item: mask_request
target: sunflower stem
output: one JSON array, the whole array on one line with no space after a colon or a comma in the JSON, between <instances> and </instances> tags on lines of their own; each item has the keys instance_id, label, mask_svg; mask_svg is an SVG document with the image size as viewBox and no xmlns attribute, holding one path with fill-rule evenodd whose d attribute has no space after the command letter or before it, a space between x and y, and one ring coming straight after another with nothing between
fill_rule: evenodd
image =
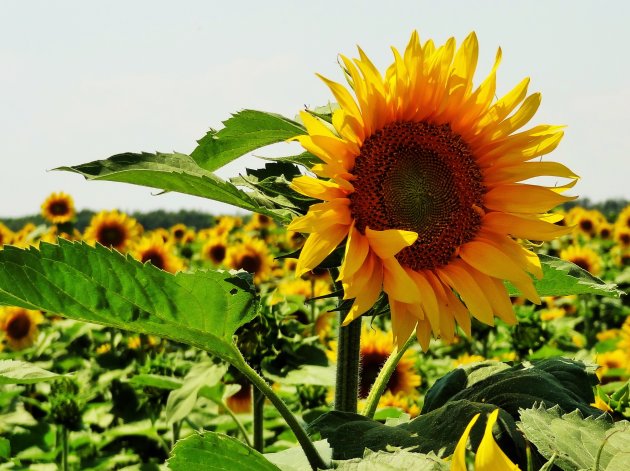
<instances>
[{"instance_id":1,"label":"sunflower stem","mask_svg":"<svg viewBox=\"0 0 630 471\"><path fill-rule=\"evenodd\" d=\"M62 447L61 466L61 470L68 471L69 467L68 458L69 460L69 435L67 427L65 425L61 425L61 443Z\"/></svg>"},{"instance_id":2,"label":"sunflower stem","mask_svg":"<svg viewBox=\"0 0 630 471\"><path fill-rule=\"evenodd\" d=\"M360 357L361 320L356 320L345 326L342 325L346 312L340 312L337 357L336 383L334 407L337 411L357 413Z\"/></svg>"},{"instance_id":3,"label":"sunflower stem","mask_svg":"<svg viewBox=\"0 0 630 471\"><path fill-rule=\"evenodd\" d=\"M253 448L262 453L264 446L263 432L264 418L264 400L265 398L262 392L257 388L253 388L253 439Z\"/></svg>"},{"instance_id":4,"label":"sunflower stem","mask_svg":"<svg viewBox=\"0 0 630 471\"><path fill-rule=\"evenodd\" d=\"M415 339L415 335L413 333L399 351L395 344L392 352L384 364L377 377L368 395L365 406L362 412L363 415L369 418L373 418L377 408L379 401L387 386L387 385L399 362L409 347L411 346Z\"/></svg>"},{"instance_id":5,"label":"sunflower stem","mask_svg":"<svg viewBox=\"0 0 630 471\"><path fill-rule=\"evenodd\" d=\"M306 456L313 471L320 469L327 469L327 465L320 455L296 417L280 397L276 394L263 377L248 364L242 356L241 356L238 362L231 363L242 372L264 396L268 398L285 420L287 424L295 435Z\"/></svg>"}]
</instances>

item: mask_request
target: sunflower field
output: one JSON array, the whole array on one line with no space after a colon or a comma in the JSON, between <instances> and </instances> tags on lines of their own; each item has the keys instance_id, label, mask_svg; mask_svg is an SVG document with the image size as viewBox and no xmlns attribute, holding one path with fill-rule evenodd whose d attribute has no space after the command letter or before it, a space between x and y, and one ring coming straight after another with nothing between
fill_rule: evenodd
<instances>
[{"instance_id":1,"label":"sunflower field","mask_svg":"<svg viewBox=\"0 0 630 471\"><path fill-rule=\"evenodd\" d=\"M420 41L415 31L402 53L394 49L394 62L382 74L360 48L356 59L339 56L346 86L322 77L335 103L301 111L295 119L256 110L242 110L200 139L193 153L122 153L103 160L59 168L93 180L106 180L189 194L227 203L248 212L211 216L206 228L180 224L148 230L132 216L114 209L98 212L85 227L78 226L74 198L63 192L51 194L40 206L44 223L0 228L0 469L66 470L155 469L188 470L394 470L630 470L630 302L625 294L630 284L630 205L613 214L582 206L566 195L579 179L566 165L546 159L564 137L561 125L539 125L523 130L540 106L540 93L529 94L526 78L501 99L494 96L501 50L487 78L473 88L479 45L473 32L458 48L452 38L442 45ZM250 151L289 140L300 142L303 153L269 160L264 167L224 181L213 172Z\"/></svg>"}]
</instances>

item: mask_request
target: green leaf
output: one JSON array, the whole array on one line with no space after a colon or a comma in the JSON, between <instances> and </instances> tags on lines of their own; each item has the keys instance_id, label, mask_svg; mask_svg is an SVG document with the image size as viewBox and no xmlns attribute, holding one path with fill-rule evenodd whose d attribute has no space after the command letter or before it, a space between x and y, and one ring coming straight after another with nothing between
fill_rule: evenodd
<instances>
[{"instance_id":1,"label":"green leaf","mask_svg":"<svg viewBox=\"0 0 630 471\"><path fill-rule=\"evenodd\" d=\"M322 415L309 425L309 430L318 432L329 441L332 448L339 451L339 459L349 459L361 457L366 448L374 451L385 450L391 446L404 448L414 452L427 453L432 452L437 453L443 450L443 456L448 456L452 454L459 439L470 421L478 413L482 414L472 430L471 437L474 450L479 445L484 429L487 415L495 409L494 405L462 400L451 402L441 408L421 415L412 421L393 426L379 422L358 414L335 411ZM500 409L498 424L500 431L497 440L503 451L514 461L525 462L525 445L517 430L514 419L504 411Z\"/></svg>"},{"instance_id":2,"label":"green leaf","mask_svg":"<svg viewBox=\"0 0 630 471\"><path fill-rule=\"evenodd\" d=\"M0 384L31 384L44 381L54 380L62 377L64 375L59 375L38 367L28 362L13 360L0 360Z\"/></svg>"},{"instance_id":3,"label":"green leaf","mask_svg":"<svg viewBox=\"0 0 630 471\"><path fill-rule=\"evenodd\" d=\"M547 409L542 405L533 409L521 410L521 421L518 425L528 440L534 444L542 455L549 459L555 454L557 457L554 464L566 471L576 470L627 471L630 460L630 422L624 420L614 423L607 414L584 418L578 410L564 415L559 407Z\"/></svg>"},{"instance_id":4,"label":"green leaf","mask_svg":"<svg viewBox=\"0 0 630 471\"><path fill-rule=\"evenodd\" d=\"M170 457L167 461L168 468L174 471L204 470L229 471L254 470L259 471L279 471L279 468L267 460L263 455L234 438L222 434L210 432L196 433L178 442L173 449Z\"/></svg>"},{"instance_id":5,"label":"green leaf","mask_svg":"<svg viewBox=\"0 0 630 471\"><path fill-rule=\"evenodd\" d=\"M199 167L189 155L176 153L172 154L126 153L115 155L105 160L95 161L75 166L60 167L56 169L82 174L87 180L103 180L127 183L154 188L166 191L172 191L214 200L259 213L281 220L291 220L291 212L283 208L275 208L272 202L253 193L248 193L239 189L231 183L221 179L212 173Z\"/></svg>"},{"instance_id":6,"label":"green leaf","mask_svg":"<svg viewBox=\"0 0 630 471\"><path fill-rule=\"evenodd\" d=\"M290 370L285 376L274 375L268 372L264 374L275 382L286 385L311 385L334 386L335 382L335 366L304 365L297 369Z\"/></svg>"},{"instance_id":7,"label":"green leaf","mask_svg":"<svg viewBox=\"0 0 630 471\"><path fill-rule=\"evenodd\" d=\"M194 365L184 379L182 387L171 392L168 397L165 411L167 423L171 423L179 421L186 417L193 409L196 403L199 392L202 387L207 386L211 387L217 385L221 380L227 371L227 365L217 365L207 361Z\"/></svg>"},{"instance_id":8,"label":"green leaf","mask_svg":"<svg viewBox=\"0 0 630 471\"><path fill-rule=\"evenodd\" d=\"M315 164L319 164L323 162L320 158L314 155L309 152L303 152L303 153L296 155L281 157L259 157L259 158L272 161L279 162L286 162L291 163L302 166L306 168L311 169Z\"/></svg>"},{"instance_id":9,"label":"green leaf","mask_svg":"<svg viewBox=\"0 0 630 471\"><path fill-rule=\"evenodd\" d=\"M219 271L200 271L173 275L148 264L144 264L99 245L92 247L84 243L70 242L60 239L59 245L42 243L39 250L33 248L23 249L7 246L0 253L0 304L20 306L31 309L40 309L77 320L96 323L136 332L156 335L200 348L236 364L242 361L240 353L233 344L232 338L236 330L256 315L257 301L250 275L242 272L235 274Z\"/></svg>"},{"instance_id":10,"label":"green leaf","mask_svg":"<svg viewBox=\"0 0 630 471\"><path fill-rule=\"evenodd\" d=\"M508 412L514 419L518 419L519 408L530 408L536 403L543 403L550 407L558 405L566 412L579 409L586 415L598 415L601 411L589 405L594 401L593 387L598 381L592 368L580 362L562 358L553 358L530 363L517 364L507 369L490 367L493 362L485 362L469 365L465 368L457 368L436 381L433 387L427 392L422 410L422 414L438 409L451 401L465 400L493 404Z\"/></svg>"},{"instance_id":11,"label":"green leaf","mask_svg":"<svg viewBox=\"0 0 630 471\"><path fill-rule=\"evenodd\" d=\"M424 454L402 450L397 450L393 452L384 452L382 451L374 452L367 449L363 457L339 462L335 469L338 471L398 471L402 470L427 471L449 471L451 466L450 463L438 457L434 454Z\"/></svg>"},{"instance_id":12,"label":"green leaf","mask_svg":"<svg viewBox=\"0 0 630 471\"><path fill-rule=\"evenodd\" d=\"M139 374L130 378L129 382L132 386L140 388L147 387L170 390L179 389L183 384L182 380L178 378L154 374Z\"/></svg>"},{"instance_id":13,"label":"green leaf","mask_svg":"<svg viewBox=\"0 0 630 471\"><path fill-rule=\"evenodd\" d=\"M0 437L0 459L7 460L10 458L11 454L11 450L10 441L4 437Z\"/></svg>"},{"instance_id":14,"label":"green leaf","mask_svg":"<svg viewBox=\"0 0 630 471\"><path fill-rule=\"evenodd\" d=\"M265 453L264 456L271 462L279 467L283 471L311 471L312 469L305 454L301 447L297 446L275 453ZM330 463L332 459L332 449L327 440L320 440L313 442L313 444L325 463Z\"/></svg>"},{"instance_id":15,"label":"green leaf","mask_svg":"<svg viewBox=\"0 0 630 471\"><path fill-rule=\"evenodd\" d=\"M223 123L225 127L219 131L211 130L198 142L198 147L191 153L191 157L203 168L209 171L217 170L231 161L256 149L272 144L285 141L293 137L306 133L305 128L296 122L277 114L253 110L244 110L235 114Z\"/></svg>"},{"instance_id":16,"label":"green leaf","mask_svg":"<svg viewBox=\"0 0 630 471\"><path fill-rule=\"evenodd\" d=\"M543 271L543 278L539 280L534 279L534 284L537 291L540 296L560 296L584 294L593 294L610 297L618 298L625 293L617 288L615 284L607 283L596 277L580 267L570 262L539 253L539 258L541 262ZM520 291L507 281L506 283L510 296L516 296L521 295Z\"/></svg>"}]
</instances>

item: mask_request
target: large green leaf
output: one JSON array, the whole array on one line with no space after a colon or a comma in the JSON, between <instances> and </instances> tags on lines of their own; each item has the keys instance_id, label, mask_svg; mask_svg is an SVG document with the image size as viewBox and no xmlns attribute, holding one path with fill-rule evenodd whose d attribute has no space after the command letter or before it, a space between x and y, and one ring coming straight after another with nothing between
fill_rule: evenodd
<instances>
[{"instance_id":1,"label":"large green leaf","mask_svg":"<svg viewBox=\"0 0 630 471\"><path fill-rule=\"evenodd\" d=\"M591 417L584 418L577 410L563 416L561 409L557 407L550 409L540 407L521 411L521 421L518 425L530 442L534 444L540 453L548 459L556 455L555 465L566 471L590 470L611 471L627 471L630 463L630 422L624 420L615 423L605 414L595 418Z\"/></svg>"},{"instance_id":2,"label":"large green leaf","mask_svg":"<svg viewBox=\"0 0 630 471\"><path fill-rule=\"evenodd\" d=\"M530 363L518 364L506 369L492 367L493 362L500 366L502 363L491 361L468 365L464 368L458 368L439 379L426 394L422 414L441 408L449 402L463 400L493 404L510 413L514 419L518 418L519 408L529 408L538 402L551 407L557 404L566 412L578 409L586 415L597 415L602 412L590 406L594 399L592 387L598 382L592 368L580 362L562 358L553 358Z\"/></svg>"},{"instance_id":3,"label":"large green leaf","mask_svg":"<svg viewBox=\"0 0 630 471\"><path fill-rule=\"evenodd\" d=\"M95 247L82 243L60 240L58 245L42 243L39 250L33 248L23 249L7 246L0 253L0 304L14 305L56 313L78 320L97 323L137 332L157 335L201 348L233 363L241 361L241 355L231 341L235 331L255 316L257 303L250 276L241 272L236 274L220 271L201 271L173 275L148 264L142 263L99 245Z\"/></svg>"},{"instance_id":4,"label":"large green leaf","mask_svg":"<svg viewBox=\"0 0 630 471\"><path fill-rule=\"evenodd\" d=\"M471 440L474 450L479 445L484 429L487 416L497 407L492 404L462 400L452 402L439 409L421 415L410 422L390 426L357 414L335 411L324 414L309 425L309 430L318 432L326 439L341 459L350 459L362 457L366 448L374 451L385 450L392 446L422 453L439 452L443 451L445 457L452 454L458 441L471 419L477 414L482 414L471 432ZM498 422L499 433L497 440L501 448L515 462L525 463L525 445L516 427L514 419L505 411L500 410Z\"/></svg>"},{"instance_id":5,"label":"large green leaf","mask_svg":"<svg viewBox=\"0 0 630 471\"><path fill-rule=\"evenodd\" d=\"M196 433L178 442L173 449L167 462L168 468L174 471L187 471L191 470L208 471L214 470L219 471L240 471L245 470L268 471L279 471L279 468L267 460L258 452L232 437L217 433L207 431L202 433Z\"/></svg>"},{"instance_id":6,"label":"large green leaf","mask_svg":"<svg viewBox=\"0 0 630 471\"><path fill-rule=\"evenodd\" d=\"M277 114L254 110L244 110L235 114L223 123L225 127L219 131L211 130L198 142L198 146L191 155L198 165L209 171L214 171L235 159L253 150L272 144L284 141L293 137L306 133L305 128L296 122Z\"/></svg>"},{"instance_id":7,"label":"large green leaf","mask_svg":"<svg viewBox=\"0 0 630 471\"><path fill-rule=\"evenodd\" d=\"M345 461L337 462L336 471L395 471L406 470L423 471L447 471L451 469L451 464L433 454L429 455L402 450L396 450L393 452L383 452L385 451L373 452L367 449L363 457Z\"/></svg>"},{"instance_id":8,"label":"large green leaf","mask_svg":"<svg viewBox=\"0 0 630 471\"><path fill-rule=\"evenodd\" d=\"M543 273L543 278L539 280L535 279L534 284L539 295L542 296L560 296L584 294L593 294L610 297L619 297L625 293L617 288L615 284L607 283L589 273L589 272L570 262L546 255L540 253L539 257L542 265ZM510 296L517 296L522 293L507 281L506 284Z\"/></svg>"},{"instance_id":9,"label":"large green leaf","mask_svg":"<svg viewBox=\"0 0 630 471\"><path fill-rule=\"evenodd\" d=\"M0 384L31 384L44 381L54 380L63 376L46 370L45 370L27 362L14 360L0 360Z\"/></svg>"},{"instance_id":10,"label":"large green leaf","mask_svg":"<svg viewBox=\"0 0 630 471\"><path fill-rule=\"evenodd\" d=\"M126 153L113 156L105 160L99 160L75 166L60 167L55 169L79 173L89 180L103 180L127 183L197 196L218 201L283 220L291 220L290 211L283 208L277 208L271 200L241 190L231 183L223 180L212 173L199 167L189 155L176 153L170 154Z\"/></svg>"}]
</instances>

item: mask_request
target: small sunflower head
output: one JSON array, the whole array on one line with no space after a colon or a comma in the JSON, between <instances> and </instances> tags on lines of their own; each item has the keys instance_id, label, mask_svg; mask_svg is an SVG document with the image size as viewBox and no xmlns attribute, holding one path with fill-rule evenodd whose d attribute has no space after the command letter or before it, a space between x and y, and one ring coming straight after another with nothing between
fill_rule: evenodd
<instances>
[{"instance_id":1,"label":"small sunflower head","mask_svg":"<svg viewBox=\"0 0 630 471\"><path fill-rule=\"evenodd\" d=\"M48 221L53 224L63 224L72 221L76 214L73 200L71 196L63 192L59 192L57 193L53 193L47 197L41 207L42 216Z\"/></svg>"},{"instance_id":2,"label":"small sunflower head","mask_svg":"<svg viewBox=\"0 0 630 471\"><path fill-rule=\"evenodd\" d=\"M32 346L35 342L39 332L38 327L43 321L43 316L40 311L30 310L18 307L5 307L0 309L0 328L3 332L5 341L8 346L14 350L20 350Z\"/></svg>"},{"instance_id":3,"label":"small sunflower head","mask_svg":"<svg viewBox=\"0 0 630 471\"><path fill-rule=\"evenodd\" d=\"M103 211L95 215L86 229L84 234L84 238L87 242L92 244L99 243L104 246L113 248L121 252L127 251L138 239L142 233L142 226L133 218L114 209L113 211Z\"/></svg>"}]
</instances>

